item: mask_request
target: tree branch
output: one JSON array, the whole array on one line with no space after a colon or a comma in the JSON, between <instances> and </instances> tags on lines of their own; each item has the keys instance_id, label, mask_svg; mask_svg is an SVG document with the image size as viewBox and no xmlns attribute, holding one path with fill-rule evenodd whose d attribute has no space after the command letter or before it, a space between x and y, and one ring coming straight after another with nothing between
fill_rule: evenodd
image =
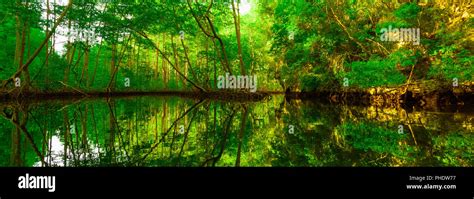
<instances>
[{"instance_id":1,"label":"tree branch","mask_svg":"<svg viewBox=\"0 0 474 199\"><path fill-rule=\"evenodd\" d=\"M68 11L72 6L73 2L73 0L69 0L69 2L64 11L63 11L51 30L41 44L30 57L25 64L24 64L18 69L16 73L12 75L9 79L5 80L2 85L2 88L5 88L8 83L12 82L14 78L20 76L23 71L27 69L27 68L34 60L41 51L46 44L54 33L56 29L63 20L66 15Z\"/></svg>"},{"instance_id":2,"label":"tree branch","mask_svg":"<svg viewBox=\"0 0 474 199\"><path fill-rule=\"evenodd\" d=\"M134 31L136 32L143 37L149 41L153 46L162 56L172 67L176 72L188 82L201 91L207 92L206 91L206 90L192 81L190 80L176 68L176 67L168 58L156 45L146 34L145 32L138 31Z\"/></svg>"}]
</instances>

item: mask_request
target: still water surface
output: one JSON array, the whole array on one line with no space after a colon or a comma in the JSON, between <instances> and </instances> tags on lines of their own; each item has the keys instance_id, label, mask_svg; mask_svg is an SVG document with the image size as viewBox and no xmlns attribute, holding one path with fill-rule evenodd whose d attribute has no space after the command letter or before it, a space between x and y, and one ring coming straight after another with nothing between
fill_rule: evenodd
<instances>
[{"instance_id":1,"label":"still water surface","mask_svg":"<svg viewBox=\"0 0 474 199\"><path fill-rule=\"evenodd\" d=\"M474 166L474 112L461 108L425 110L407 110L400 108L386 108L370 106L349 106L298 100L286 101L283 95L275 95L263 102L243 103L200 100L172 97L139 97L115 99L102 99L71 101L51 101L25 104L17 103L4 103L0 105L2 115L0 119L0 166L66 166L70 167L109 166L273 166L285 167L312 166L318 167L327 166Z\"/></svg>"}]
</instances>

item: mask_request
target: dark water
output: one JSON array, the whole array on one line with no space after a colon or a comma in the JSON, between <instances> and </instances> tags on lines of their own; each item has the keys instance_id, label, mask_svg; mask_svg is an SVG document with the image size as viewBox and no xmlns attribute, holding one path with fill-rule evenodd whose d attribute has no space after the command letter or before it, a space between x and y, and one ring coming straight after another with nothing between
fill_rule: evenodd
<instances>
[{"instance_id":1,"label":"dark water","mask_svg":"<svg viewBox=\"0 0 474 199\"><path fill-rule=\"evenodd\" d=\"M460 110L412 110L408 112L400 108L360 107L337 105L297 100L285 101L284 96L277 95L266 101L251 103L240 103L205 101L168 97L144 97L103 100L53 101L38 103L4 103L0 105L2 115L0 119L0 166L173 166L281 166L285 167L308 166L474 166L474 113Z\"/></svg>"}]
</instances>

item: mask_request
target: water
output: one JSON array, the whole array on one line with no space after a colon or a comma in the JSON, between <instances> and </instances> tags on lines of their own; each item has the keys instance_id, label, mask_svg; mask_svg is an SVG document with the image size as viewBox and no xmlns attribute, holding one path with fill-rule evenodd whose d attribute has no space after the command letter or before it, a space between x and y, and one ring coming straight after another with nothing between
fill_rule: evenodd
<instances>
[{"instance_id":1,"label":"water","mask_svg":"<svg viewBox=\"0 0 474 199\"><path fill-rule=\"evenodd\" d=\"M463 109L409 110L399 108L361 107L295 100L285 101L284 96L275 95L263 102L243 103L186 99L174 97L135 97L131 98L66 101L50 101L34 103L4 103L0 105L2 115L0 119L0 166L66 166L70 167L89 166L263 166L293 167L306 166L324 167L331 166L474 166L474 113Z\"/></svg>"}]
</instances>

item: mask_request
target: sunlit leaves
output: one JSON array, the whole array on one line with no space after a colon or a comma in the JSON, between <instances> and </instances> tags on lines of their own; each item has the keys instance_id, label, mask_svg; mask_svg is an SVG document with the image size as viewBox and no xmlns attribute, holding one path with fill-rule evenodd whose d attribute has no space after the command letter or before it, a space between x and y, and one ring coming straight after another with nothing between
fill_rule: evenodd
<instances>
[{"instance_id":1,"label":"sunlit leaves","mask_svg":"<svg viewBox=\"0 0 474 199\"><path fill-rule=\"evenodd\" d=\"M397 70L396 65L397 62L393 60L383 60L375 58L366 62L353 62L350 64L348 64L349 70L346 74L346 76L350 81L359 86L365 88L369 87L382 86L393 86L402 84L406 81L406 77L402 73Z\"/></svg>"},{"instance_id":2,"label":"sunlit leaves","mask_svg":"<svg viewBox=\"0 0 474 199\"><path fill-rule=\"evenodd\" d=\"M421 9L416 3L406 3L401 6L401 7L394 11L395 16L402 19L411 19L417 17L418 13L422 10Z\"/></svg>"},{"instance_id":3,"label":"sunlit leaves","mask_svg":"<svg viewBox=\"0 0 474 199\"><path fill-rule=\"evenodd\" d=\"M472 134L459 132L450 132L452 133L439 135L433 137L434 149L434 154L437 160L441 162L444 166L470 166L473 164L474 154L473 150L474 146L474 137Z\"/></svg>"}]
</instances>

